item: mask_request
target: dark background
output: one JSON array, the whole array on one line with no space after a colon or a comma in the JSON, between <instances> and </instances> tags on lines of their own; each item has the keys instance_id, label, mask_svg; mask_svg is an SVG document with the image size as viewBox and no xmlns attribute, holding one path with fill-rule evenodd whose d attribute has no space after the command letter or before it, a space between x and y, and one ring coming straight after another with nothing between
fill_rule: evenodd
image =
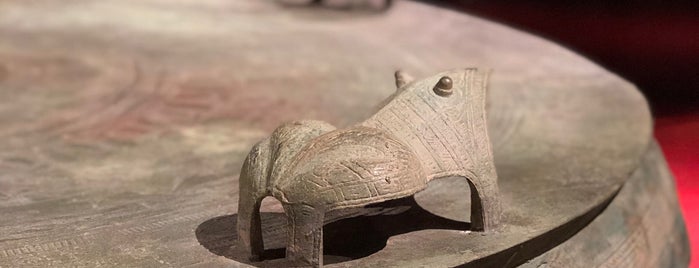
<instances>
[{"instance_id":1,"label":"dark background","mask_svg":"<svg viewBox=\"0 0 699 268\"><path fill-rule=\"evenodd\" d=\"M581 1L577 4L563 1L522 1L444 0L440 1L423 1L455 9L503 23L555 41L591 59L635 84L647 97L655 118L655 136L662 148L676 179L679 197L689 233L693 259L699 258L699 1ZM699 267L699 261L693 261L690 267Z\"/></svg>"}]
</instances>

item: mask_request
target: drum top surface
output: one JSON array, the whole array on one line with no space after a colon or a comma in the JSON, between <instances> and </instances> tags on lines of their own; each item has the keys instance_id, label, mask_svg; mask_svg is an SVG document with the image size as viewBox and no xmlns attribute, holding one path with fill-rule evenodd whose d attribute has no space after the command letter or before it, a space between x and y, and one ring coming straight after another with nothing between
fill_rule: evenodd
<instances>
[{"instance_id":1,"label":"drum top surface","mask_svg":"<svg viewBox=\"0 0 699 268\"><path fill-rule=\"evenodd\" d=\"M0 266L25 264L150 266L223 265L247 261L234 247L238 172L249 149L283 121L318 118L342 128L365 118L382 99L394 92L393 71L400 68L419 78L452 68L491 68L488 119L504 207L503 227L487 235L468 231L468 184L455 178L435 181L415 199L428 212L345 220L326 225L326 263L330 266L452 266L472 262L538 237L554 234L556 227L581 229L614 195L635 168L650 139L651 121L645 101L632 85L566 49L527 34L463 14L418 3L399 1L387 13L357 12L281 5L270 1L75 0L71 1L4 1L0 2L0 121ZM274 203L265 203L263 218L267 245L273 253L284 246L284 221ZM280 264L281 259L253 265Z\"/></svg>"}]
</instances>

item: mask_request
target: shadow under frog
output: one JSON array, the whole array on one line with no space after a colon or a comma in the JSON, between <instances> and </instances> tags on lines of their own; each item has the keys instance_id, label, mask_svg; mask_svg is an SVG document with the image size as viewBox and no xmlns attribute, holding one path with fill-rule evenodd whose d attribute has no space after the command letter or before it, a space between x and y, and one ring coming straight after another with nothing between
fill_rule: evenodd
<instances>
[{"instance_id":1,"label":"shadow under frog","mask_svg":"<svg viewBox=\"0 0 699 268\"><path fill-rule=\"evenodd\" d=\"M421 230L438 229L467 231L471 228L470 223L450 219L435 215L419 206L412 196L371 205L360 211L345 211L345 215L328 215L323 227L324 239L323 243L325 264L339 263L350 260L363 258L382 250L390 237ZM222 216L210 219L200 224L195 232L199 243L212 253L240 262L249 264L259 267L289 267L295 265L285 258L286 238L286 218L283 213L273 212L262 212L261 219L265 248L259 261L253 261L249 259L249 252L239 246L237 230L238 214Z\"/></svg>"}]
</instances>

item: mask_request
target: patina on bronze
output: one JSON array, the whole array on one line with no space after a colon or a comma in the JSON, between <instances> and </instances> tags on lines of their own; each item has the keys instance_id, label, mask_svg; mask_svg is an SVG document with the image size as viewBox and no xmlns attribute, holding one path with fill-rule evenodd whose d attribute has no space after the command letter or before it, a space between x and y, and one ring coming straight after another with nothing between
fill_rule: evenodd
<instances>
[{"instance_id":1,"label":"patina on bronze","mask_svg":"<svg viewBox=\"0 0 699 268\"><path fill-rule=\"evenodd\" d=\"M38 1L8 0L0 4L0 216L0 267L291 267L285 258L287 220L280 205L269 196L260 206L266 260L253 263L239 246L237 231L239 172L250 149L284 122L312 117L342 129L371 116L377 103L396 92L389 74L401 67L417 77L429 77L442 70L476 65L494 70L488 81L487 124L497 171L502 213L499 226L494 232L471 232L469 185L463 178L433 180L411 200L396 205L409 208L388 215L380 203L368 216L363 207L356 217L335 221L333 212L325 215L323 251L325 267L636 267L687 267L689 252L671 177L658 148L652 145L652 120L645 100L633 85L575 53L541 38L472 16L417 2L396 0L390 12L369 12L365 9L294 7L261 0L106 0ZM411 81L405 73L398 73L399 83Z\"/></svg>"},{"instance_id":2,"label":"patina on bronze","mask_svg":"<svg viewBox=\"0 0 699 268\"><path fill-rule=\"evenodd\" d=\"M460 69L446 72L414 82L406 81L406 75L396 72L397 90L374 115L362 122L344 129L336 129L330 124L319 121L299 121L286 124L276 129L271 136L254 146L243 165L239 182L238 234L241 247L250 253L251 259L259 261L264 249L259 208L264 197L273 196L282 203L288 220L288 240L286 248L287 259L321 267L323 263L323 227L325 214L331 211L359 207L410 196L426 188L430 180L448 177L462 177L468 179L471 193L471 230L486 231L498 226L501 211L495 167L485 119L486 75L476 69Z\"/></svg>"}]
</instances>

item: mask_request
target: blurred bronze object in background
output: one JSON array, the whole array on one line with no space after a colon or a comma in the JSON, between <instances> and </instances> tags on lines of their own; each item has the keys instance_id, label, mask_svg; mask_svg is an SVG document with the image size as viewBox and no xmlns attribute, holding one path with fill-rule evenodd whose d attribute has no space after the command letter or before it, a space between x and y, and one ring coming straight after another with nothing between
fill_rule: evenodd
<instances>
[{"instance_id":1,"label":"blurred bronze object in background","mask_svg":"<svg viewBox=\"0 0 699 268\"><path fill-rule=\"evenodd\" d=\"M313 6L324 7L338 7L346 9L352 9L358 7L364 7L372 9L377 11L381 11L388 10L393 4L394 0L309 0L276 0L285 3L289 3L289 1L293 1L294 3L299 2L300 5L309 4Z\"/></svg>"}]
</instances>

